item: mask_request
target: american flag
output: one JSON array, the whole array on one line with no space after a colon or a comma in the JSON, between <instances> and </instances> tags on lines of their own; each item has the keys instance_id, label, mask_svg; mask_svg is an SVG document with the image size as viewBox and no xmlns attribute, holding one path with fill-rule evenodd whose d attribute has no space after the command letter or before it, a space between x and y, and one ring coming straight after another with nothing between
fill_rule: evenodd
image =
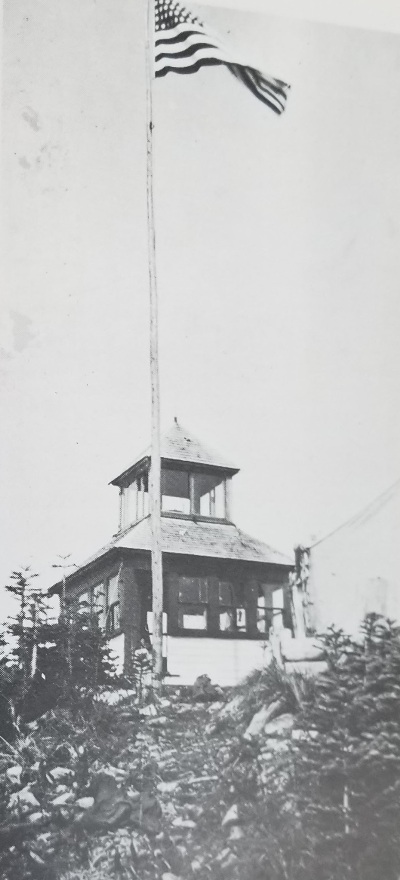
<instances>
[{"instance_id":1,"label":"american flag","mask_svg":"<svg viewBox=\"0 0 400 880\"><path fill-rule=\"evenodd\" d=\"M182 73L195 73L201 66L223 64L240 80L246 85L255 96L278 114L284 111L289 85L282 81L267 75L252 67L239 62L225 49L220 41L210 34L199 19L190 13L175 0L155 0L155 77L161 77L169 72Z\"/></svg>"}]
</instances>

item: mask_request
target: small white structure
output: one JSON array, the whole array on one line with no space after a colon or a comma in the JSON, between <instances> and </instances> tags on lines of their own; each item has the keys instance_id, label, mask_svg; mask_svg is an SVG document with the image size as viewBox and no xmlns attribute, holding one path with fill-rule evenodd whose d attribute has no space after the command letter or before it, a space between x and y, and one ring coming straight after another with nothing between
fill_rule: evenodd
<instances>
[{"instance_id":1,"label":"small white structure","mask_svg":"<svg viewBox=\"0 0 400 880\"><path fill-rule=\"evenodd\" d=\"M374 612L400 622L400 479L355 516L329 535L309 548L301 548L297 553L295 582L293 586L293 597L302 617L305 631L323 632L332 624L351 634L357 634L361 623L367 613Z\"/></svg>"}]
</instances>

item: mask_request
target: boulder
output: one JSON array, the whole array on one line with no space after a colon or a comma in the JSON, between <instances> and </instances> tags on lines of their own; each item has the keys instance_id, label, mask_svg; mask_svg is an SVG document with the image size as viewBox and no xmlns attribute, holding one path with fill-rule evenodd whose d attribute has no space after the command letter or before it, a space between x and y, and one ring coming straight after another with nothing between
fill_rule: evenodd
<instances>
[{"instance_id":1,"label":"boulder","mask_svg":"<svg viewBox=\"0 0 400 880\"><path fill-rule=\"evenodd\" d=\"M74 774L72 769L66 767L56 766L50 771L50 775L54 781L58 782L63 780L67 780L71 778Z\"/></svg>"},{"instance_id":2,"label":"boulder","mask_svg":"<svg viewBox=\"0 0 400 880\"><path fill-rule=\"evenodd\" d=\"M166 872L162 874L162 880L181 880L181 878L174 874L170 872Z\"/></svg>"},{"instance_id":3,"label":"boulder","mask_svg":"<svg viewBox=\"0 0 400 880\"><path fill-rule=\"evenodd\" d=\"M274 701L267 706L262 707L253 717L244 734L245 739L250 740L254 737L259 736L265 729L266 725L282 711L283 705L283 701L278 699Z\"/></svg>"},{"instance_id":4,"label":"boulder","mask_svg":"<svg viewBox=\"0 0 400 880\"><path fill-rule=\"evenodd\" d=\"M54 806L63 806L70 803L74 800L74 794L70 790L59 795L50 802Z\"/></svg>"},{"instance_id":5,"label":"boulder","mask_svg":"<svg viewBox=\"0 0 400 880\"><path fill-rule=\"evenodd\" d=\"M13 783L19 785L21 781L22 765L14 765L6 770L6 774L9 780Z\"/></svg>"},{"instance_id":6,"label":"boulder","mask_svg":"<svg viewBox=\"0 0 400 880\"><path fill-rule=\"evenodd\" d=\"M233 804L227 812L224 817L222 821L222 827L228 827L233 825L237 825L239 822L239 813L237 804Z\"/></svg>"},{"instance_id":7,"label":"boulder","mask_svg":"<svg viewBox=\"0 0 400 880\"><path fill-rule=\"evenodd\" d=\"M51 756L52 763L59 766L64 766L75 763L78 757L78 753L70 744L66 743L62 743L57 746L54 750Z\"/></svg>"},{"instance_id":8,"label":"boulder","mask_svg":"<svg viewBox=\"0 0 400 880\"><path fill-rule=\"evenodd\" d=\"M192 820L188 819L184 819L180 817L178 817L172 822L173 827L178 828L192 829L196 827L196 823Z\"/></svg>"},{"instance_id":9,"label":"boulder","mask_svg":"<svg viewBox=\"0 0 400 880\"><path fill-rule=\"evenodd\" d=\"M203 675L199 676L194 683L192 690L192 694L193 700L200 702L205 702L220 701L223 694L222 690L216 685L212 684L211 680L208 675Z\"/></svg>"},{"instance_id":10,"label":"boulder","mask_svg":"<svg viewBox=\"0 0 400 880\"><path fill-rule=\"evenodd\" d=\"M180 783L178 779L178 781L174 780L175 781L163 781L157 784L157 790L162 793L173 793L178 787L179 789Z\"/></svg>"},{"instance_id":11,"label":"boulder","mask_svg":"<svg viewBox=\"0 0 400 880\"><path fill-rule=\"evenodd\" d=\"M89 796L79 798L76 802L76 804L79 808L84 810L89 809L93 806L94 802L94 798Z\"/></svg>"},{"instance_id":12,"label":"boulder","mask_svg":"<svg viewBox=\"0 0 400 880\"><path fill-rule=\"evenodd\" d=\"M23 812L30 812L34 808L40 808L40 804L28 786L25 787L11 796L9 804L10 808L20 807Z\"/></svg>"},{"instance_id":13,"label":"boulder","mask_svg":"<svg viewBox=\"0 0 400 880\"><path fill-rule=\"evenodd\" d=\"M230 829L229 840L231 840L235 841L239 840L244 836L244 832L242 828L238 825L232 825Z\"/></svg>"},{"instance_id":14,"label":"boulder","mask_svg":"<svg viewBox=\"0 0 400 880\"><path fill-rule=\"evenodd\" d=\"M271 737L277 737L284 736L290 733L293 728L295 723L295 719L293 713L285 713L265 724L263 731L266 736Z\"/></svg>"},{"instance_id":15,"label":"boulder","mask_svg":"<svg viewBox=\"0 0 400 880\"><path fill-rule=\"evenodd\" d=\"M219 716L221 718L229 717L230 716L234 716L239 713L242 706L244 702L244 695L238 695L235 696L230 700L226 703L225 703L220 711Z\"/></svg>"}]
</instances>

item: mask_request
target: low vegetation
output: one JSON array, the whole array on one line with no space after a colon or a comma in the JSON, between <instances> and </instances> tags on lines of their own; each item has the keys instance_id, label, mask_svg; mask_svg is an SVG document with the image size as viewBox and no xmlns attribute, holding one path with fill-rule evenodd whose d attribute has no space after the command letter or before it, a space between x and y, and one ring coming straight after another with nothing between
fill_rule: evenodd
<instances>
[{"instance_id":1,"label":"low vegetation","mask_svg":"<svg viewBox=\"0 0 400 880\"><path fill-rule=\"evenodd\" d=\"M139 651L130 683L110 682L109 659L94 652L97 679L84 688L81 678L34 722L18 718L15 739L4 736L0 750L0 873L4 880L102 880L112 877L145 880L188 880L207 877L211 880L371 880L399 880L400 868L400 630L391 622L370 614L357 641L334 629L321 636L325 649L326 671L315 678L287 674L275 664L252 674L243 685L222 695L209 689L206 700L198 702L192 689L165 687L162 698L156 698L149 687L149 657Z\"/></svg>"}]
</instances>

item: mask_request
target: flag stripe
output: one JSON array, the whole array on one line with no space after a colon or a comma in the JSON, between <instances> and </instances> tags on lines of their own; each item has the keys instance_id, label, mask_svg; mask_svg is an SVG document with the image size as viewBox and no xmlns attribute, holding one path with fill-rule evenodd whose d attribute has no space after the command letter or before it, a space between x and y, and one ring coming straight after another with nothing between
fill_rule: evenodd
<instances>
[{"instance_id":1,"label":"flag stripe","mask_svg":"<svg viewBox=\"0 0 400 880\"><path fill-rule=\"evenodd\" d=\"M255 68L243 63L222 45L220 41L207 32L200 21L179 5L178 0L155 0L155 77L165 76L168 72L191 73L198 71L202 66L207 66L223 64L261 101L277 113L282 113L285 107L289 86L281 80L265 75Z\"/></svg>"},{"instance_id":2,"label":"flag stripe","mask_svg":"<svg viewBox=\"0 0 400 880\"><path fill-rule=\"evenodd\" d=\"M233 74L246 85L252 93L275 112L279 114L282 113L285 107L284 100L280 98L268 89L267 85L257 83L255 78L247 68L240 65L227 65Z\"/></svg>"},{"instance_id":3,"label":"flag stripe","mask_svg":"<svg viewBox=\"0 0 400 880\"><path fill-rule=\"evenodd\" d=\"M169 51L163 51L156 54L155 59L156 63L160 63L163 59L172 60L177 64L186 58L190 60L195 53L202 53L204 57L208 56L216 59L217 63L225 63L225 59L221 57L218 51L213 48L211 52L208 44L195 43L197 44L185 46L185 48L173 53Z\"/></svg>"},{"instance_id":4,"label":"flag stripe","mask_svg":"<svg viewBox=\"0 0 400 880\"><path fill-rule=\"evenodd\" d=\"M168 30L156 30L155 39L155 44L162 42L172 42L179 39L184 39L186 35L190 36L196 34L205 37L205 31L203 27L197 26L193 26L193 24L189 22L181 22L173 27L169 27Z\"/></svg>"},{"instance_id":5,"label":"flag stripe","mask_svg":"<svg viewBox=\"0 0 400 880\"><path fill-rule=\"evenodd\" d=\"M212 64L216 65L225 63L216 57L214 52L211 56L208 48L203 49L195 47L189 54L184 53L182 57L161 56L156 62L155 69L156 76L162 75L162 71L167 67L172 71L181 72L185 72L185 69L193 67L193 63L198 63L200 68L204 64Z\"/></svg>"},{"instance_id":6,"label":"flag stripe","mask_svg":"<svg viewBox=\"0 0 400 880\"><path fill-rule=\"evenodd\" d=\"M165 66L156 72L157 77L165 76L167 73L172 72L179 74L189 74L197 72L204 66L215 66L222 63L216 59L210 58L201 58L193 61L189 66L187 65L181 67L171 66Z\"/></svg>"}]
</instances>

